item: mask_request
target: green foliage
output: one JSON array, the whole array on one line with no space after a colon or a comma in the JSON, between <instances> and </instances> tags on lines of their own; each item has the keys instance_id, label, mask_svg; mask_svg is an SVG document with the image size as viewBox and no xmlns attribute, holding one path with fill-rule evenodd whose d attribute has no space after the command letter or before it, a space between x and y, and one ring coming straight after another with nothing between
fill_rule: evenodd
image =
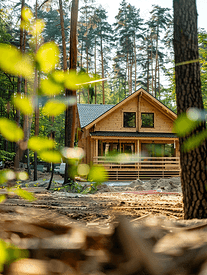
<instances>
[{"instance_id":1,"label":"green foliage","mask_svg":"<svg viewBox=\"0 0 207 275\"><path fill-rule=\"evenodd\" d=\"M42 110L43 114L51 116L57 116L65 112L66 108L66 104L64 104L64 103L57 100L49 100L44 106Z\"/></svg>"},{"instance_id":2,"label":"green foliage","mask_svg":"<svg viewBox=\"0 0 207 275\"><path fill-rule=\"evenodd\" d=\"M35 137L31 137L28 142L28 148L34 151L38 151L37 152L48 149L53 149L55 145L54 141L51 139L46 138L42 137L38 137L34 136Z\"/></svg>"},{"instance_id":3,"label":"green foliage","mask_svg":"<svg viewBox=\"0 0 207 275\"><path fill-rule=\"evenodd\" d=\"M60 152L59 151L51 150L43 150L45 151L40 151L39 154L39 156L42 160L51 163L49 162L56 163L60 163L62 158L62 156Z\"/></svg>"},{"instance_id":4,"label":"green foliage","mask_svg":"<svg viewBox=\"0 0 207 275\"><path fill-rule=\"evenodd\" d=\"M31 99L30 99L27 97L23 97L19 95L16 95L13 99L14 104L16 108L20 110L24 115L31 115L33 113L34 109L32 104Z\"/></svg>"},{"instance_id":5,"label":"green foliage","mask_svg":"<svg viewBox=\"0 0 207 275\"><path fill-rule=\"evenodd\" d=\"M14 122L6 118L0 118L0 132L3 137L8 140L12 142L17 142L23 139L24 135L23 130Z\"/></svg>"},{"instance_id":6,"label":"green foliage","mask_svg":"<svg viewBox=\"0 0 207 275\"><path fill-rule=\"evenodd\" d=\"M59 61L59 49L57 45L53 42L49 42L44 44L39 48L39 49L36 55L36 61L37 61L41 71L45 73L49 73L50 71L54 70Z\"/></svg>"},{"instance_id":7,"label":"green foliage","mask_svg":"<svg viewBox=\"0 0 207 275\"><path fill-rule=\"evenodd\" d=\"M102 166L95 165L93 166L92 166L88 175L88 180L91 182L101 183L102 182L107 181L108 177L106 169Z\"/></svg>"},{"instance_id":8,"label":"green foliage","mask_svg":"<svg viewBox=\"0 0 207 275\"><path fill-rule=\"evenodd\" d=\"M180 115L176 121L175 121L173 130L179 137L185 136L191 133L194 128L198 125L198 122L194 120L188 119L190 118L186 115L188 114L184 114Z\"/></svg>"},{"instance_id":9,"label":"green foliage","mask_svg":"<svg viewBox=\"0 0 207 275\"><path fill-rule=\"evenodd\" d=\"M207 130L204 130L198 133L195 133L196 128L202 123L206 122L206 114L205 110L201 110L194 108L190 108L187 113L181 114L177 119L174 124L174 132L180 137L188 137L186 141L183 144L183 148L180 148L185 151L187 151L186 152L194 149L200 145L207 137Z\"/></svg>"},{"instance_id":10,"label":"green foliage","mask_svg":"<svg viewBox=\"0 0 207 275\"><path fill-rule=\"evenodd\" d=\"M4 44L0 44L0 68L4 71L10 74L16 75L16 76L20 75L26 78L28 78L32 77L33 71L33 65L29 55L25 54L21 54L19 50L15 47L10 45Z\"/></svg>"},{"instance_id":11,"label":"green foliage","mask_svg":"<svg viewBox=\"0 0 207 275\"><path fill-rule=\"evenodd\" d=\"M201 88L203 99L204 107L207 108L207 33L205 30L201 29L198 34L199 51L200 61L201 68L200 69L201 84Z\"/></svg>"},{"instance_id":12,"label":"green foliage","mask_svg":"<svg viewBox=\"0 0 207 275\"><path fill-rule=\"evenodd\" d=\"M20 197L24 199L29 201L33 201L36 200L36 199L32 193L27 191L20 188L15 189L11 188L13 189L8 189L9 194L10 193L14 193L18 195Z\"/></svg>"},{"instance_id":13,"label":"green foliage","mask_svg":"<svg viewBox=\"0 0 207 275\"><path fill-rule=\"evenodd\" d=\"M21 259L26 258L30 255L29 254L27 250L20 249L12 244L8 242L3 241L5 240L0 239L0 272L4 271L3 270L4 265L8 265L17 260L17 259Z\"/></svg>"},{"instance_id":14,"label":"green foliage","mask_svg":"<svg viewBox=\"0 0 207 275\"><path fill-rule=\"evenodd\" d=\"M4 150L0 150L0 160L3 161L13 161L15 154L15 152L10 153L10 152Z\"/></svg>"}]
</instances>

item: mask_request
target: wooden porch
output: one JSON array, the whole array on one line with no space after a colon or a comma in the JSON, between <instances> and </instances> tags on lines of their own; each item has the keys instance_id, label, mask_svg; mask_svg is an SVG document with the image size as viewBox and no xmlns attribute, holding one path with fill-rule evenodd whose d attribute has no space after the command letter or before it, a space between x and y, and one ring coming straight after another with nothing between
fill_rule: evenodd
<instances>
[{"instance_id":1,"label":"wooden porch","mask_svg":"<svg viewBox=\"0 0 207 275\"><path fill-rule=\"evenodd\" d=\"M139 178L139 179L164 178L174 177L180 175L180 157L139 157L135 155L125 155L122 160L118 161L117 157L110 157L100 156L92 158L95 164L101 164L105 167L108 172L109 180L121 181L122 180L133 180Z\"/></svg>"}]
</instances>

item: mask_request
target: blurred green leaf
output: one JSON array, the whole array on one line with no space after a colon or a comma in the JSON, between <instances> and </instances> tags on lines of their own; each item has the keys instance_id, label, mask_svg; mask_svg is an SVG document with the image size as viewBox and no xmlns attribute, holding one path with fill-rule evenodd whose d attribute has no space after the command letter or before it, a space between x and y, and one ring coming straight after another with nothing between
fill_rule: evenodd
<instances>
[{"instance_id":1,"label":"blurred green leaf","mask_svg":"<svg viewBox=\"0 0 207 275\"><path fill-rule=\"evenodd\" d=\"M6 179L5 172L4 171L0 171L0 185L1 185L7 182L7 177Z\"/></svg>"},{"instance_id":2,"label":"blurred green leaf","mask_svg":"<svg viewBox=\"0 0 207 275\"><path fill-rule=\"evenodd\" d=\"M51 76L54 80L55 82L63 84L65 79L65 72L64 71L60 71L56 70L57 71L52 72Z\"/></svg>"},{"instance_id":3,"label":"blurred green leaf","mask_svg":"<svg viewBox=\"0 0 207 275\"><path fill-rule=\"evenodd\" d=\"M33 15L32 11L27 7L25 5L22 9L21 16L22 14L22 19L25 21L30 21L28 20L32 19Z\"/></svg>"},{"instance_id":4,"label":"blurred green leaf","mask_svg":"<svg viewBox=\"0 0 207 275\"><path fill-rule=\"evenodd\" d=\"M10 180L12 180L16 178L16 174L11 170L3 170L1 171L0 172L0 184L3 184Z\"/></svg>"},{"instance_id":5,"label":"blurred green leaf","mask_svg":"<svg viewBox=\"0 0 207 275\"><path fill-rule=\"evenodd\" d=\"M53 70L58 63L59 61L59 49L57 45L53 42L50 42L43 44L39 49L36 55L36 59L40 67L41 71L45 72L43 73L48 73Z\"/></svg>"},{"instance_id":6,"label":"blurred green leaf","mask_svg":"<svg viewBox=\"0 0 207 275\"><path fill-rule=\"evenodd\" d=\"M41 34L45 26L45 24L43 20L41 19L37 19L34 25L33 26L32 30L31 31L32 36L35 36Z\"/></svg>"},{"instance_id":7,"label":"blurred green leaf","mask_svg":"<svg viewBox=\"0 0 207 275\"><path fill-rule=\"evenodd\" d=\"M59 151L51 150L45 151L47 150L43 151L42 151L38 153L39 156L42 160L51 163L49 162L56 163L60 163L61 161L62 156Z\"/></svg>"},{"instance_id":8,"label":"blurred green leaf","mask_svg":"<svg viewBox=\"0 0 207 275\"><path fill-rule=\"evenodd\" d=\"M4 118L0 118L0 132L3 137L8 140L12 142L17 142L23 139L24 135L23 131L15 122L8 120L10 119Z\"/></svg>"},{"instance_id":9,"label":"blurred green leaf","mask_svg":"<svg viewBox=\"0 0 207 275\"><path fill-rule=\"evenodd\" d=\"M88 74L83 74L85 73L78 74L74 71L70 71L70 73L66 73L65 76L65 87L71 90L77 90L79 85L83 85L91 80L91 79Z\"/></svg>"},{"instance_id":10,"label":"blurred green leaf","mask_svg":"<svg viewBox=\"0 0 207 275\"><path fill-rule=\"evenodd\" d=\"M19 76L23 76L25 78L29 78L32 76L34 68L31 60L28 55L24 54L21 53L16 47L6 44L0 44L0 68L7 73Z\"/></svg>"},{"instance_id":11,"label":"blurred green leaf","mask_svg":"<svg viewBox=\"0 0 207 275\"><path fill-rule=\"evenodd\" d=\"M179 136L185 136L191 132L198 124L198 122L189 119L186 114L182 114L176 119L174 124L173 131Z\"/></svg>"},{"instance_id":12,"label":"blurred green leaf","mask_svg":"<svg viewBox=\"0 0 207 275\"><path fill-rule=\"evenodd\" d=\"M6 200L6 196L4 195L0 195L0 203L4 202Z\"/></svg>"},{"instance_id":13,"label":"blurred green leaf","mask_svg":"<svg viewBox=\"0 0 207 275\"><path fill-rule=\"evenodd\" d=\"M36 200L36 199L32 193L27 191L20 188L16 188L18 189L10 189L10 192L12 192L16 194L22 198L29 201L33 201Z\"/></svg>"},{"instance_id":14,"label":"blurred green leaf","mask_svg":"<svg viewBox=\"0 0 207 275\"><path fill-rule=\"evenodd\" d=\"M108 175L106 169L102 166L94 165L90 170L90 171L88 175L88 180L92 182L103 182L108 180Z\"/></svg>"},{"instance_id":15,"label":"blurred green leaf","mask_svg":"<svg viewBox=\"0 0 207 275\"><path fill-rule=\"evenodd\" d=\"M20 249L14 245L8 242L3 241L5 240L0 239L0 272L2 272L5 264L10 264L18 259L26 258L29 257L29 254L27 250L21 249Z\"/></svg>"},{"instance_id":16,"label":"blurred green leaf","mask_svg":"<svg viewBox=\"0 0 207 275\"><path fill-rule=\"evenodd\" d=\"M22 97L19 95L17 95L17 96L13 98L13 100L15 107L21 111L24 115L31 115L33 112L33 107L32 103L30 99L26 97Z\"/></svg>"},{"instance_id":17,"label":"blurred green leaf","mask_svg":"<svg viewBox=\"0 0 207 275\"><path fill-rule=\"evenodd\" d=\"M46 138L42 137L38 137L34 136L35 137L31 137L28 142L28 148L34 151L39 151L49 149L51 149L55 147L55 144L53 140L51 139Z\"/></svg>"},{"instance_id":18,"label":"blurred green leaf","mask_svg":"<svg viewBox=\"0 0 207 275\"><path fill-rule=\"evenodd\" d=\"M89 165L85 164L79 164L77 168L77 171L80 176L85 176L89 174L90 170L90 169Z\"/></svg>"},{"instance_id":19,"label":"blurred green leaf","mask_svg":"<svg viewBox=\"0 0 207 275\"><path fill-rule=\"evenodd\" d=\"M0 238L0 272L3 271L3 265L7 260L8 256L6 243L2 240Z\"/></svg>"},{"instance_id":20,"label":"blurred green leaf","mask_svg":"<svg viewBox=\"0 0 207 275\"><path fill-rule=\"evenodd\" d=\"M63 87L62 86L62 85L56 83L50 79L42 79L40 83L40 87L42 91L44 94L52 96L52 95L56 95L60 93Z\"/></svg>"},{"instance_id":21,"label":"blurred green leaf","mask_svg":"<svg viewBox=\"0 0 207 275\"><path fill-rule=\"evenodd\" d=\"M184 151L189 151L194 149L200 146L203 141L207 138L207 130L206 130L202 132L190 137L185 141L183 145Z\"/></svg>"},{"instance_id":22,"label":"blurred green leaf","mask_svg":"<svg viewBox=\"0 0 207 275\"><path fill-rule=\"evenodd\" d=\"M49 100L45 105L42 110L43 114L51 116L57 116L64 112L66 109L66 105L63 103L57 100Z\"/></svg>"}]
</instances>

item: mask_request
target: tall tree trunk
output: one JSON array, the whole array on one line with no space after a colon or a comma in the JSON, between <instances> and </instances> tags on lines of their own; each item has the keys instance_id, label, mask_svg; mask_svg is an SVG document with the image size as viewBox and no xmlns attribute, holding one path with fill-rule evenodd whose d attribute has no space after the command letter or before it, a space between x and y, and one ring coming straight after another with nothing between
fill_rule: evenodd
<instances>
[{"instance_id":1,"label":"tall tree trunk","mask_svg":"<svg viewBox=\"0 0 207 275\"><path fill-rule=\"evenodd\" d=\"M39 132L39 105L37 102L37 106L35 108L35 136L38 136ZM35 70L34 87L34 92L35 96L37 96L38 82L38 72L36 68ZM38 153L34 152L34 181L38 180L37 179L37 154ZM36 0L35 15L36 21L37 19L37 8L38 4L37 0ZM35 50L37 53L38 48L37 35L36 37L36 50Z\"/></svg>"},{"instance_id":2,"label":"tall tree trunk","mask_svg":"<svg viewBox=\"0 0 207 275\"><path fill-rule=\"evenodd\" d=\"M53 162L52 164L52 168L50 180L46 189L49 190L51 186L54 174L54 170L55 166ZM54 140L55 138L55 133L52 129L51 134L51 139ZM54 124L54 115L52 118L52 128Z\"/></svg>"},{"instance_id":3,"label":"tall tree trunk","mask_svg":"<svg viewBox=\"0 0 207 275\"><path fill-rule=\"evenodd\" d=\"M147 42L147 90L149 93L150 80L149 79L150 75L149 74L150 66L150 62L149 47L149 42Z\"/></svg>"},{"instance_id":4,"label":"tall tree trunk","mask_svg":"<svg viewBox=\"0 0 207 275\"><path fill-rule=\"evenodd\" d=\"M160 98L160 66L158 61L158 88L159 100Z\"/></svg>"},{"instance_id":5,"label":"tall tree trunk","mask_svg":"<svg viewBox=\"0 0 207 275\"><path fill-rule=\"evenodd\" d=\"M136 54L136 44L135 35L134 37L134 59L135 73L135 90L136 92L137 80L137 69Z\"/></svg>"},{"instance_id":6,"label":"tall tree trunk","mask_svg":"<svg viewBox=\"0 0 207 275\"><path fill-rule=\"evenodd\" d=\"M102 65L101 63L102 69L102 79L104 79L104 66L103 51L103 46L102 37L102 33L101 35L100 47L101 49L101 61ZM102 81L102 90L103 100L103 104L105 104L105 94L104 85L104 81Z\"/></svg>"},{"instance_id":7,"label":"tall tree trunk","mask_svg":"<svg viewBox=\"0 0 207 275\"><path fill-rule=\"evenodd\" d=\"M151 93L153 96L153 80L154 82L153 73L153 50L152 37L152 33L151 36L151 68L152 74L152 78L151 82L152 80L151 85L151 89L152 89Z\"/></svg>"},{"instance_id":8,"label":"tall tree trunk","mask_svg":"<svg viewBox=\"0 0 207 275\"><path fill-rule=\"evenodd\" d=\"M61 31L62 41L63 57L63 70L66 71L67 71L67 62L66 47L65 37L64 24L63 10L62 5L62 0L59 0L59 5L60 17Z\"/></svg>"},{"instance_id":9,"label":"tall tree trunk","mask_svg":"<svg viewBox=\"0 0 207 275\"><path fill-rule=\"evenodd\" d=\"M96 68L97 64L96 63L96 36L95 38L95 44L94 55L95 69L95 80L96 78L96 72L97 74ZM97 104L97 86L95 83L95 104Z\"/></svg>"},{"instance_id":10,"label":"tall tree trunk","mask_svg":"<svg viewBox=\"0 0 207 275\"><path fill-rule=\"evenodd\" d=\"M79 0L73 0L72 3L71 14L71 18L70 39L70 70L76 70L77 62L77 30L78 10L78 6ZM75 136L75 132L76 114L77 104L76 104L72 106L68 106L66 110L65 123L65 146L68 147L74 147ZM66 97L72 96L76 97L76 91L67 89L66 92ZM64 184L66 184L68 180L67 168L66 164L66 168Z\"/></svg>"},{"instance_id":11,"label":"tall tree trunk","mask_svg":"<svg viewBox=\"0 0 207 275\"><path fill-rule=\"evenodd\" d=\"M130 94L130 86L129 73L129 55L127 52L127 73L128 87L128 94Z\"/></svg>"},{"instance_id":12,"label":"tall tree trunk","mask_svg":"<svg viewBox=\"0 0 207 275\"><path fill-rule=\"evenodd\" d=\"M187 111L188 108L193 107L203 110L203 105L201 92L200 71L198 48L197 23L197 17L196 0L173 0L174 12L174 40L175 62L176 96L177 94L177 109L178 115ZM206 171L207 163L207 148L206 140L199 146L195 149L185 153L182 149L183 143L187 138L187 137L179 139L180 146L181 176L181 180L183 193L184 213L184 219L201 218L207 218L207 175ZM200 132L205 129L205 123L201 123L194 133L195 134ZM178 63L191 61L195 61L192 63L178 65Z\"/></svg>"},{"instance_id":13,"label":"tall tree trunk","mask_svg":"<svg viewBox=\"0 0 207 275\"><path fill-rule=\"evenodd\" d=\"M15 157L14 166L15 169L19 168L20 156L20 150L19 145L20 144L16 143L16 148L15 148L16 153ZM21 88L22 78L20 75L17 79L17 94L20 95L21 95ZM20 28L20 51L23 52L23 30L24 29ZM20 110L17 109L16 112L16 121L19 126L20 124ZM25 4L25 0L22 0L21 7L21 12ZM21 22L22 20L22 15L21 17Z\"/></svg>"},{"instance_id":14,"label":"tall tree trunk","mask_svg":"<svg viewBox=\"0 0 207 275\"><path fill-rule=\"evenodd\" d=\"M156 57L155 72L155 87L154 85L155 89L155 97L156 99L157 85L157 79L158 65L158 46L159 32L159 27L157 24L157 28L156 43Z\"/></svg>"}]
</instances>

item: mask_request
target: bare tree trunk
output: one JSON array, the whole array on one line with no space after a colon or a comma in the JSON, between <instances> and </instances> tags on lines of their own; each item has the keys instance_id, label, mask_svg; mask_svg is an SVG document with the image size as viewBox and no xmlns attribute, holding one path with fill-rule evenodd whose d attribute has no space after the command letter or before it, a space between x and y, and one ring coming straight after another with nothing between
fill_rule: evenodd
<instances>
[{"instance_id":1,"label":"bare tree trunk","mask_svg":"<svg viewBox=\"0 0 207 275\"><path fill-rule=\"evenodd\" d=\"M53 162L52 164L52 168L50 180L46 189L49 190L51 186L54 174L54 170L55 166ZM53 130L51 133L51 139L53 139L54 141L55 137L55 133ZM52 127L54 123L54 115L52 118Z\"/></svg>"},{"instance_id":2,"label":"bare tree trunk","mask_svg":"<svg viewBox=\"0 0 207 275\"><path fill-rule=\"evenodd\" d=\"M95 68L95 79L96 77L96 72L97 74L96 69L96 65L97 67L96 62L96 36L95 39L95 49L94 54ZM95 104L97 104L97 86L95 83Z\"/></svg>"},{"instance_id":3,"label":"bare tree trunk","mask_svg":"<svg viewBox=\"0 0 207 275\"><path fill-rule=\"evenodd\" d=\"M70 39L70 70L76 70L77 62L77 30L78 10L78 6L79 0L73 0L72 3L71 14L71 18ZM68 147L74 147L75 136L75 132L76 114L77 104L70 106L66 109L65 124L65 146ZM76 91L68 90L67 88L66 93L66 97L71 96L77 97L76 96ZM66 169L64 183L65 185L68 181L68 171L67 166L66 164Z\"/></svg>"},{"instance_id":4,"label":"bare tree trunk","mask_svg":"<svg viewBox=\"0 0 207 275\"><path fill-rule=\"evenodd\" d=\"M37 104L37 106L35 108L35 136L38 136L39 132L39 104ZM38 153L34 152L34 181L38 180L37 179L37 154ZM34 91L35 95L37 95L38 83L38 74L37 69L35 69L35 73L34 86ZM36 4L35 15L36 21L37 19L37 8L38 4L37 0L36 0ZM37 36L36 38L36 53L37 51L38 47L37 40Z\"/></svg>"},{"instance_id":5,"label":"bare tree trunk","mask_svg":"<svg viewBox=\"0 0 207 275\"><path fill-rule=\"evenodd\" d=\"M177 111L179 115L187 111L188 108L193 107L202 110L204 109L202 100L200 74L200 69L198 47L197 24L197 17L196 0L173 0L174 12L174 40L175 62L176 96L177 94ZM204 130L205 130L205 123L201 123L195 131L186 137L179 139L180 146L181 180L183 193L184 213L184 219L203 218L207 218L207 175L206 171L207 163L207 147L206 140L199 146L196 149L186 152L182 150L183 142L192 134L197 134ZM183 62L188 62L186 64L177 65Z\"/></svg>"},{"instance_id":6,"label":"bare tree trunk","mask_svg":"<svg viewBox=\"0 0 207 275\"><path fill-rule=\"evenodd\" d=\"M157 25L157 29L156 42L156 58L155 73L155 97L156 99L157 85L157 78L158 64L158 41L159 35L158 37L159 33L159 29Z\"/></svg>"},{"instance_id":7,"label":"bare tree trunk","mask_svg":"<svg viewBox=\"0 0 207 275\"><path fill-rule=\"evenodd\" d=\"M159 100L160 98L160 70L159 61L158 63L158 88Z\"/></svg>"},{"instance_id":8,"label":"bare tree trunk","mask_svg":"<svg viewBox=\"0 0 207 275\"><path fill-rule=\"evenodd\" d=\"M14 164L14 169L15 169L19 168L20 156L20 150L19 145L20 144L16 143L16 152ZM21 93L21 88L22 78L20 75L17 80L17 94L20 95ZM23 30L24 29L20 28L20 51L23 52ZM20 110L17 109L16 112L16 121L19 126L20 124ZM25 4L25 0L22 0L21 7L21 12ZM22 15L21 17L21 22L22 20Z\"/></svg>"},{"instance_id":9,"label":"bare tree trunk","mask_svg":"<svg viewBox=\"0 0 207 275\"><path fill-rule=\"evenodd\" d=\"M101 50L101 62L102 64L101 63L102 67L102 79L104 79L104 66L103 51L103 46L102 37L102 33L101 35L101 39L100 43L102 44L100 44ZM103 104L105 104L105 94L104 85L104 81L102 81L102 88L103 100Z\"/></svg>"},{"instance_id":10,"label":"bare tree trunk","mask_svg":"<svg viewBox=\"0 0 207 275\"><path fill-rule=\"evenodd\" d=\"M63 10L62 7L62 0L59 0L59 4L60 16L61 32L62 40L63 56L63 70L66 71L67 71L67 62L66 47L65 37L64 24Z\"/></svg>"},{"instance_id":11,"label":"bare tree trunk","mask_svg":"<svg viewBox=\"0 0 207 275\"><path fill-rule=\"evenodd\" d=\"M135 35L134 37L134 59L135 73L135 90L136 92L137 80L137 69L136 54L136 46Z\"/></svg>"},{"instance_id":12,"label":"bare tree trunk","mask_svg":"<svg viewBox=\"0 0 207 275\"><path fill-rule=\"evenodd\" d=\"M153 96L153 80L154 82L153 73L153 50L152 37L152 33L151 36L151 68L152 74L152 78L151 82L152 80L151 85L151 89L152 89L151 93Z\"/></svg>"}]
</instances>

